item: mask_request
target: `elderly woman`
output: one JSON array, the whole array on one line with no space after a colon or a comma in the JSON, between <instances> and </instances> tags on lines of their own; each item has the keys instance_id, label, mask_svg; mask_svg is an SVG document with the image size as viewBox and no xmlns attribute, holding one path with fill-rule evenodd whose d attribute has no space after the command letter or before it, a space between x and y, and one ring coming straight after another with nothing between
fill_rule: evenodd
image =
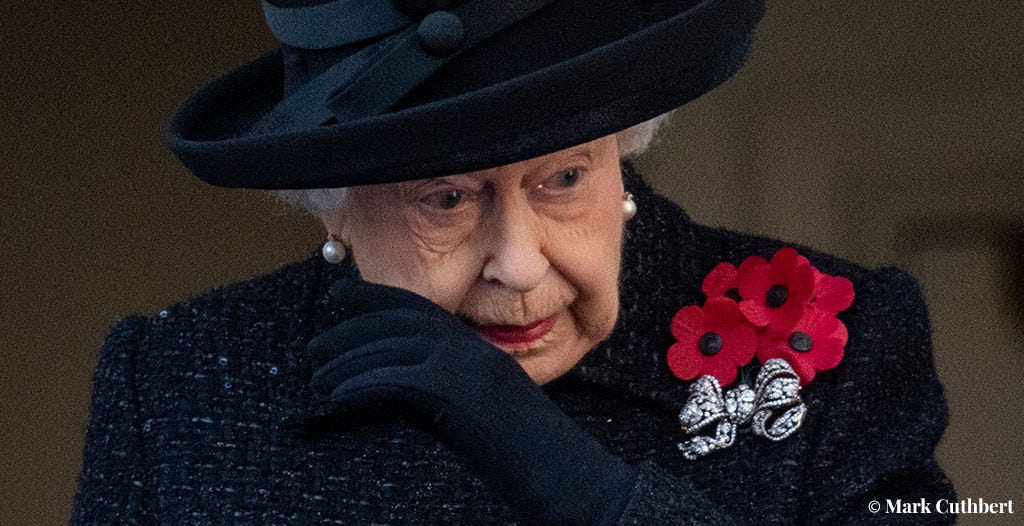
<instances>
[{"instance_id":1,"label":"elderly woman","mask_svg":"<svg viewBox=\"0 0 1024 526\"><path fill-rule=\"evenodd\" d=\"M866 269L807 248L701 226L645 184L628 160L646 147L668 112L721 83L742 65L763 6L755 0L662 1L382 2L265 1L265 16L283 48L210 85L188 103L172 124L171 146L196 175L215 185L270 189L321 217L328 240L313 257L251 281L224 287L149 316L129 316L112 328L100 358L73 523L511 524L675 524L953 520L951 516L887 515L875 505L955 498L932 453L945 425L945 403L932 365L926 310L914 280L896 269Z\"/></svg>"}]
</instances>

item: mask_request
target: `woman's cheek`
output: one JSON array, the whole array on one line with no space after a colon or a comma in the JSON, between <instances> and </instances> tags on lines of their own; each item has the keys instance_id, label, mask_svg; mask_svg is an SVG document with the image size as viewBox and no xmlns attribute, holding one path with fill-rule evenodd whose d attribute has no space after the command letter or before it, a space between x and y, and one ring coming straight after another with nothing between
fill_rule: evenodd
<instances>
[{"instance_id":1,"label":"woman's cheek","mask_svg":"<svg viewBox=\"0 0 1024 526\"><path fill-rule=\"evenodd\" d=\"M575 225L564 231L557 241L560 250L549 253L558 260L552 262L558 271L580 294L570 308L581 338L592 346L604 339L613 329L618 313L618 281L621 252L621 240L613 237L622 233L611 232L597 236L594 227L583 225Z\"/></svg>"},{"instance_id":2,"label":"woman's cheek","mask_svg":"<svg viewBox=\"0 0 1024 526\"><path fill-rule=\"evenodd\" d=\"M587 243L581 243L581 252L586 252L587 263L583 267L588 269L587 281L592 303L589 310L588 330L595 344L608 336L613 329L618 316L619 302L619 278L621 266L623 231L621 204L616 200L616 207L599 219L592 222L588 232L590 236Z\"/></svg>"},{"instance_id":3,"label":"woman's cheek","mask_svg":"<svg viewBox=\"0 0 1024 526\"><path fill-rule=\"evenodd\" d=\"M457 312L461 306L479 274L478 265L471 259L453 258L447 262L443 262L439 265L431 268L429 279L429 291L420 293L446 310L453 313Z\"/></svg>"}]
</instances>

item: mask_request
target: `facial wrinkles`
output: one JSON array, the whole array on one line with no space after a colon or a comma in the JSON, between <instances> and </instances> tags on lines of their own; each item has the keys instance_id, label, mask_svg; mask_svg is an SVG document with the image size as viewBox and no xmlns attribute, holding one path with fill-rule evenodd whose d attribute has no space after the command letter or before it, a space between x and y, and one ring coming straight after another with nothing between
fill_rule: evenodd
<instances>
[{"instance_id":1,"label":"facial wrinkles","mask_svg":"<svg viewBox=\"0 0 1024 526\"><path fill-rule=\"evenodd\" d=\"M487 323L523 325L566 309L579 321L591 318L575 310L581 307L581 290L578 283L569 283L557 269L557 265L551 265L539 287L522 294L509 288L498 288L483 286L473 287L462 308L469 315ZM545 258L552 259L545 249L553 243L563 245L571 239L575 242L585 241L595 234L587 221L573 220L565 221L560 225L552 221L545 222L529 211L529 204L524 210L514 199L518 197L517 193L510 193L500 205L510 217L506 219L517 221L520 229L524 222L542 221L533 227L534 240ZM591 324L603 326L607 320L591 320Z\"/></svg>"},{"instance_id":2,"label":"facial wrinkles","mask_svg":"<svg viewBox=\"0 0 1024 526\"><path fill-rule=\"evenodd\" d=\"M467 224L467 221L472 221L470 217L460 218L458 224L441 226L436 225L415 210L405 212L404 226L419 251L428 254L443 256L450 254L460 248L467 240L466 231L471 230L473 224Z\"/></svg>"},{"instance_id":3,"label":"facial wrinkles","mask_svg":"<svg viewBox=\"0 0 1024 526\"><path fill-rule=\"evenodd\" d=\"M559 312L575 302L578 295L577 290L555 273L550 272L539 287L524 293L517 292L503 286L485 282L481 282L469 289L457 313L479 324L498 325L525 325Z\"/></svg>"},{"instance_id":4,"label":"facial wrinkles","mask_svg":"<svg viewBox=\"0 0 1024 526\"><path fill-rule=\"evenodd\" d=\"M605 316L600 318L594 316L593 312L584 312L590 302L588 298L584 298L570 306L570 310L577 321L580 324L581 334L603 334L606 327L613 326L618 316L617 301L616 308L609 309ZM591 342L596 344L596 341Z\"/></svg>"}]
</instances>

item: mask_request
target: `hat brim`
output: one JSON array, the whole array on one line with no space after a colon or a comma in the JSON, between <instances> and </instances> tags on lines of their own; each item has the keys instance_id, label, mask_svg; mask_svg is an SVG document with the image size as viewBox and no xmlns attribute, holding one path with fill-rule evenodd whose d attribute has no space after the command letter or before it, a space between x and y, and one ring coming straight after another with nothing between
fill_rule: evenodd
<instances>
[{"instance_id":1,"label":"hat brim","mask_svg":"<svg viewBox=\"0 0 1024 526\"><path fill-rule=\"evenodd\" d=\"M254 134L243 132L281 100L283 75L280 51L272 52L221 78L193 96L171 121L168 144L184 165L204 181L215 186L263 189L325 188L397 182L477 171L533 158L612 134L685 104L720 84L741 66L748 52L752 32L763 13L763 0L706 0L629 36L538 71L460 95L380 115L295 132Z\"/></svg>"}]
</instances>

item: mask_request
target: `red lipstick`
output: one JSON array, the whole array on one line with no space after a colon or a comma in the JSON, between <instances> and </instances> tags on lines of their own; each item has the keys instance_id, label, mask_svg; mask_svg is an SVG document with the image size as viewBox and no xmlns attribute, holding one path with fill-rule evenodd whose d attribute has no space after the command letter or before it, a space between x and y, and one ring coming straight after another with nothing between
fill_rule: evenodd
<instances>
[{"instance_id":1,"label":"red lipstick","mask_svg":"<svg viewBox=\"0 0 1024 526\"><path fill-rule=\"evenodd\" d=\"M546 335L554 326L557 320L557 315L553 315L546 318L538 320L527 325L478 325L477 328L484 337L496 344L514 345L530 343Z\"/></svg>"}]
</instances>

